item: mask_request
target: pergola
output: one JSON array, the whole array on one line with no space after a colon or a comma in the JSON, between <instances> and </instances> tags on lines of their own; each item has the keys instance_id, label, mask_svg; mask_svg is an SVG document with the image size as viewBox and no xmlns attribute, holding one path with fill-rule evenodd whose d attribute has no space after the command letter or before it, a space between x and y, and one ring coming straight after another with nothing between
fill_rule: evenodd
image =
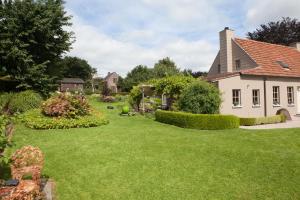
<instances>
[{"instance_id":1,"label":"pergola","mask_svg":"<svg viewBox=\"0 0 300 200\"><path fill-rule=\"evenodd\" d=\"M153 96L154 94L155 87L153 85L149 85L143 84L144 85L140 85L139 88L141 89L142 95L142 111L144 114L145 110L145 97L148 96ZM165 100L165 96L163 93L161 96L162 102L162 106L163 104L163 103Z\"/></svg>"}]
</instances>

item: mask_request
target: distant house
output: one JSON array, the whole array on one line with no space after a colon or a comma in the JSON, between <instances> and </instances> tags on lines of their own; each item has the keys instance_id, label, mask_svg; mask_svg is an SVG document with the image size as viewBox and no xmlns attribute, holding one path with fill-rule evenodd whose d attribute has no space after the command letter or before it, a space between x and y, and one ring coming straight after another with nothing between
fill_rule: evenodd
<instances>
[{"instance_id":1,"label":"distant house","mask_svg":"<svg viewBox=\"0 0 300 200\"><path fill-rule=\"evenodd\" d=\"M236 38L233 31L226 27L220 34L220 49L208 73L207 80L215 84L221 91L223 100L220 112L223 114L233 114L239 116L251 117L270 116L283 112L289 115L295 115L300 114L300 43L291 44L290 47L245 39Z\"/></svg>"},{"instance_id":2,"label":"distant house","mask_svg":"<svg viewBox=\"0 0 300 200\"><path fill-rule=\"evenodd\" d=\"M59 86L58 90L61 92L72 91L76 90L77 91L83 91L83 89L84 81L82 79L78 78L63 78L63 79L59 81Z\"/></svg>"},{"instance_id":3,"label":"distant house","mask_svg":"<svg viewBox=\"0 0 300 200\"><path fill-rule=\"evenodd\" d=\"M117 82L118 84L119 75L115 72L110 73L110 71L105 78L104 81L106 82L107 86L113 93L117 93L118 91Z\"/></svg>"}]
</instances>

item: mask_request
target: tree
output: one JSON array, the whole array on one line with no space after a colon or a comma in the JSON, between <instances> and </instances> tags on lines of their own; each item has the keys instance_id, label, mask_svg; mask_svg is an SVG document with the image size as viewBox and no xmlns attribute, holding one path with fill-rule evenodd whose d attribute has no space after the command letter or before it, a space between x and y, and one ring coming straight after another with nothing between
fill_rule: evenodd
<instances>
[{"instance_id":1,"label":"tree","mask_svg":"<svg viewBox=\"0 0 300 200\"><path fill-rule=\"evenodd\" d=\"M180 73L179 67L178 69L176 65L169 57L167 57L163 59L158 61L159 62L154 65L153 74L155 78L161 78L163 77L176 75Z\"/></svg>"},{"instance_id":2,"label":"tree","mask_svg":"<svg viewBox=\"0 0 300 200\"><path fill-rule=\"evenodd\" d=\"M155 88L155 92L160 95L166 95L168 98L167 106L169 109L171 108L173 103L178 99L184 89L191 83L195 81L196 80L192 77L190 76L176 75L174 76L170 76L158 79L154 79L149 81L149 83L153 85Z\"/></svg>"},{"instance_id":3,"label":"tree","mask_svg":"<svg viewBox=\"0 0 300 200\"><path fill-rule=\"evenodd\" d=\"M257 28L255 31L247 33L248 38L254 40L266 42L275 44L279 44L288 46L292 43L300 41L300 22L296 19L292 19L288 17L284 18L282 18L282 20L274 22L268 22L270 23L260 25L260 28Z\"/></svg>"},{"instance_id":4,"label":"tree","mask_svg":"<svg viewBox=\"0 0 300 200\"><path fill-rule=\"evenodd\" d=\"M65 27L71 25L69 16L66 16L64 9L62 0L19 0L11 1L5 1L0 3L0 68L1 74L8 75L19 82L18 88L25 89L31 88L40 92L46 95L47 93L55 88L54 77L52 70L61 55L69 51L72 41L72 33L67 31Z\"/></svg>"},{"instance_id":5,"label":"tree","mask_svg":"<svg viewBox=\"0 0 300 200\"><path fill-rule=\"evenodd\" d=\"M63 77L72 78L80 78L84 80L84 81L91 80L96 73L97 73L97 69L91 67L86 60L78 58L79 57L70 57L68 56L61 60L59 66L61 69L61 74Z\"/></svg>"},{"instance_id":6,"label":"tree","mask_svg":"<svg viewBox=\"0 0 300 200\"><path fill-rule=\"evenodd\" d=\"M215 86L204 81L199 80L191 84L186 88L183 91L179 99L178 103L179 107L182 111L194 113L199 114L215 114L219 112L219 108L221 103L221 96L219 91Z\"/></svg>"},{"instance_id":7,"label":"tree","mask_svg":"<svg viewBox=\"0 0 300 200\"><path fill-rule=\"evenodd\" d=\"M129 72L124 80L120 80L119 85L123 91L129 91L134 87L132 86L136 86L141 83L150 80L153 76L152 69L149 69L147 66L139 65L137 66ZM123 81L123 83L120 82Z\"/></svg>"},{"instance_id":8,"label":"tree","mask_svg":"<svg viewBox=\"0 0 300 200\"><path fill-rule=\"evenodd\" d=\"M182 75L189 76L193 76L195 78L203 77L207 76L207 72L197 71L194 72L190 69L184 69L182 73L184 74Z\"/></svg>"}]
</instances>

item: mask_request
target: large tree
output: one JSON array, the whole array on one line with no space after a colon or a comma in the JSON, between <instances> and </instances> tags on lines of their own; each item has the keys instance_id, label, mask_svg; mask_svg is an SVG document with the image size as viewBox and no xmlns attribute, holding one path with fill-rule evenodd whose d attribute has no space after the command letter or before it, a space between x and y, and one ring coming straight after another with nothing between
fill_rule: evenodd
<instances>
[{"instance_id":1,"label":"large tree","mask_svg":"<svg viewBox=\"0 0 300 200\"><path fill-rule=\"evenodd\" d=\"M260 25L260 27L255 30L256 31L246 33L248 37L250 39L276 44L287 45L287 46L291 44L291 43L298 42L300 41L300 22L296 19L292 19L288 17L284 18L282 18L282 20Z\"/></svg>"},{"instance_id":2,"label":"large tree","mask_svg":"<svg viewBox=\"0 0 300 200\"><path fill-rule=\"evenodd\" d=\"M125 78L126 79L120 79L120 81L118 85L122 88L120 89L124 91L129 91L135 86L152 78L153 78L153 74L152 69L148 68L147 66L139 65L137 66L129 72Z\"/></svg>"},{"instance_id":3,"label":"large tree","mask_svg":"<svg viewBox=\"0 0 300 200\"><path fill-rule=\"evenodd\" d=\"M13 79L19 82L18 87L26 89L30 88L39 91L44 94L46 94L55 87L54 82L54 77L52 73L55 64L65 52L69 51L72 41L72 33L67 31L64 27L72 25L69 23L70 17L65 13L62 0L6 0L4 1L0 0L0 74L4 75L8 75Z\"/></svg>"},{"instance_id":4,"label":"large tree","mask_svg":"<svg viewBox=\"0 0 300 200\"><path fill-rule=\"evenodd\" d=\"M167 76L171 76L179 74L180 72L179 68L177 68L176 64L168 57L165 58L160 60L154 65L153 73L155 78L162 78Z\"/></svg>"},{"instance_id":5,"label":"large tree","mask_svg":"<svg viewBox=\"0 0 300 200\"><path fill-rule=\"evenodd\" d=\"M80 78L86 81L92 79L95 73L96 75L97 71L96 69L91 67L86 60L76 57L70 57L68 56L61 60L60 64L59 62L59 66L61 69L61 73L62 77L71 78Z\"/></svg>"}]
</instances>

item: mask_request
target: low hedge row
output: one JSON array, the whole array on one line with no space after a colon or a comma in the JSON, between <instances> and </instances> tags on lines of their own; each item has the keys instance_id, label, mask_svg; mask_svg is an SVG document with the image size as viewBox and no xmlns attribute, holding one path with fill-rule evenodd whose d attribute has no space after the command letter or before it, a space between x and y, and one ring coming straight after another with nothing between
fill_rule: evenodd
<instances>
[{"instance_id":1,"label":"low hedge row","mask_svg":"<svg viewBox=\"0 0 300 200\"><path fill-rule=\"evenodd\" d=\"M156 121L181 127L186 128L198 129L205 130L217 130L230 129L239 128L239 122L240 122L238 117L232 115L228 115L206 114L196 114L180 112L173 112L169 111L157 110L155 114Z\"/></svg>"},{"instance_id":2,"label":"low hedge row","mask_svg":"<svg viewBox=\"0 0 300 200\"><path fill-rule=\"evenodd\" d=\"M78 128L82 128L95 127L108 124L109 122L101 113L94 111L92 111L90 115L82 116L75 118L52 117L49 117L42 114L40 109L35 109L25 113L21 116L22 120L25 124L25 126L29 127L29 128L42 130L43 129L61 129Z\"/></svg>"},{"instance_id":3,"label":"low hedge row","mask_svg":"<svg viewBox=\"0 0 300 200\"><path fill-rule=\"evenodd\" d=\"M252 118L240 118L240 125L243 126L250 126L266 124L272 124L284 122L286 121L286 117L283 115L277 115L275 116L266 117Z\"/></svg>"}]
</instances>

